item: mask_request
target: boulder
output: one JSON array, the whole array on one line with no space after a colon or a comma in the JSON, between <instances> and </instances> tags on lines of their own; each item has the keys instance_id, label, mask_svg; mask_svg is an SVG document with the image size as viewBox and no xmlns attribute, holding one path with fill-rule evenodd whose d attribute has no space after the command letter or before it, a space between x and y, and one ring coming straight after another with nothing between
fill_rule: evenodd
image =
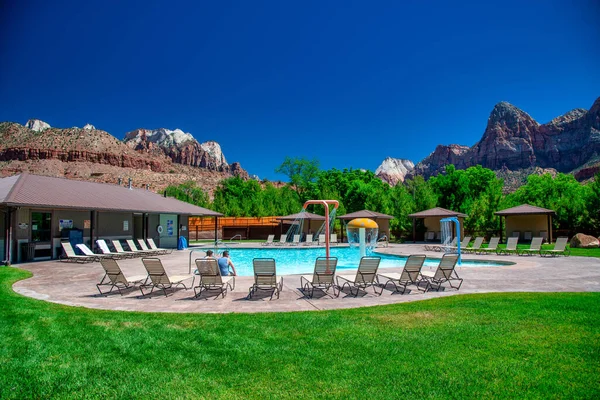
<instances>
[{"instance_id":1,"label":"boulder","mask_svg":"<svg viewBox=\"0 0 600 400\"><path fill-rule=\"evenodd\" d=\"M570 247L575 248L596 248L600 247L600 241L598 238L580 233L578 233L571 239L570 243Z\"/></svg>"}]
</instances>

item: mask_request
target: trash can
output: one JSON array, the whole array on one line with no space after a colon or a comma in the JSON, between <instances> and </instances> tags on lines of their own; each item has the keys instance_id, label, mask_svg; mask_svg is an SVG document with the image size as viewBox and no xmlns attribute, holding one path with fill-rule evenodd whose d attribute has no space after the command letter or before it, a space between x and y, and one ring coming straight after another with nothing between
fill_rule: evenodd
<instances>
[{"instance_id":1,"label":"trash can","mask_svg":"<svg viewBox=\"0 0 600 400\"><path fill-rule=\"evenodd\" d=\"M21 257L23 262L26 262L33 261L35 256L35 243L31 242L26 242L28 243L22 243L21 246Z\"/></svg>"}]
</instances>

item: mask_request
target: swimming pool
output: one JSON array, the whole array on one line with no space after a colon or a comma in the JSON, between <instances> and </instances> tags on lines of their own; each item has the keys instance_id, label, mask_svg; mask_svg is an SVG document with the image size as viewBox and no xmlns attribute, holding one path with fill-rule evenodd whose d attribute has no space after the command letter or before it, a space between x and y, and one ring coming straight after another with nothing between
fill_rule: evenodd
<instances>
[{"instance_id":1,"label":"swimming pool","mask_svg":"<svg viewBox=\"0 0 600 400\"><path fill-rule=\"evenodd\" d=\"M277 273L281 275L302 274L309 274L313 272L316 258L325 256L325 248L283 248L271 247L256 249L243 249L237 248L229 249L230 257L236 268L238 275L243 276L253 276L253 270L252 259L257 258L272 258L276 259ZM355 247L331 247L330 256L338 258L338 270L356 269L360 259L359 249ZM380 268L399 267L404 265L406 257L377 253L371 255L381 256ZM503 263L487 261L477 261L469 260L462 263L461 267L497 267L506 265L511 263ZM428 258L424 266L438 266L439 260ZM194 258L201 257L202 252L198 252Z\"/></svg>"}]
</instances>

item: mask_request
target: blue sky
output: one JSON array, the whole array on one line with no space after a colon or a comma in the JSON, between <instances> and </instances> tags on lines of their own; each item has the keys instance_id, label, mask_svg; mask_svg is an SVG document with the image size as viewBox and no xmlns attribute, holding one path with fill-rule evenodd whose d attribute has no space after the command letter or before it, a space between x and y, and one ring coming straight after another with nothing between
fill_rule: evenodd
<instances>
[{"instance_id":1,"label":"blue sky","mask_svg":"<svg viewBox=\"0 0 600 400\"><path fill-rule=\"evenodd\" d=\"M35 116L57 127L82 126L88 122L121 138L134 128L179 128L194 135L199 141L218 140L229 162L239 161L246 170L263 178L283 179L273 172L286 156L318 158L322 168L363 168L375 170L385 157L408 158L416 163L433 151L437 144L474 144L482 136L490 111L497 102L509 101L543 123L576 107L588 108L600 94L600 7L596 0L471 2L399 1L229 1L207 2L153 1L29 1L0 1L0 120L24 123Z\"/></svg>"}]
</instances>

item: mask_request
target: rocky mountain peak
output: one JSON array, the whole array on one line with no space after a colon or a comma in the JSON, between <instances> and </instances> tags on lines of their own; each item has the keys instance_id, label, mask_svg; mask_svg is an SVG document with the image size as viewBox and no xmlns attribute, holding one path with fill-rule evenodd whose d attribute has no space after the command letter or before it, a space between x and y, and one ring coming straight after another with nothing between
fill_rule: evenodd
<instances>
[{"instance_id":1,"label":"rocky mountain peak","mask_svg":"<svg viewBox=\"0 0 600 400\"><path fill-rule=\"evenodd\" d=\"M28 120L25 126L33 131L40 132L44 130L52 127L47 123L41 120L37 119L31 119L29 120Z\"/></svg>"},{"instance_id":2,"label":"rocky mountain peak","mask_svg":"<svg viewBox=\"0 0 600 400\"><path fill-rule=\"evenodd\" d=\"M125 142L132 142L137 145L143 142L153 143L161 147L180 147L186 143L195 141L194 137L189 133L186 133L179 129L172 130L163 128L153 130L145 129L137 129L126 134Z\"/></svg>"},{"instance_id":3,"label":"rocky mountain peak","mask_svg":"<svg viewBox=\"0 0 600 400\"><path fill-rule=\"evenodd\" d=\"M96 130L95 126L88 123L89 124L87 124L82 128L85 130Z\"/></svg>"},{"instance_id":4,"label":"rocky mountain peak","mask_svg":"<svg viewBox=\"0 0 600 400\"><path fill-rule=\"evenodd\" d=\"M216 160L222 164L227 165L227 162L224 156L220 144L214 141L208 141L200 144L200 148L209 154L212 158Z\"/></svg>"},{"instance_id":5,"label":"rocky mountain peak","mask_svg":"<svg viewBox=\"0 0 600 400\"><path fill-rule=\"evenodd\" d=\"M414 165L412 161L404 159L400 159L389 157L387 157L377 169L374 174L384 181L393 186L401 182L404 182L406 175L414 169Z\"/></svg>"},{"instance_id":6,"label":"rocky mountain peak","mask_svg":"<svg viewBox=\"0 0 600 400\"><path fill-rule=\"evenodd\" d=\"M488 129L496 125L502 125L512 127L524 122L530 124L539 125L531 116L517 107L507 102L503 101L495 105L488 119Z\"/></svg>"}]
</instances>

